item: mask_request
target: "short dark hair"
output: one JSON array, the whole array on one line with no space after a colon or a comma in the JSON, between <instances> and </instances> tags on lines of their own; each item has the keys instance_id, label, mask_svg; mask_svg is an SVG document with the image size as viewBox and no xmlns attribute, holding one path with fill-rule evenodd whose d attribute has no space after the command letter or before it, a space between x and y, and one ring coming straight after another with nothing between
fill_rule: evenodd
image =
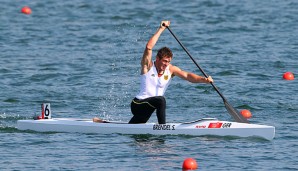
<instances>
[{"instance_id":1,"label":"short dark hair","mask_svg":"<svg viewBox=\"0 0 298 171\"><path fill-rule=\"evenodd\" d=\"M157 57L160 59L165 58L163 57L168 57L172 58L173 56L173 54L171 50L167 47L163 47L159 49L157 53Z\"/></svg>"}]
</instances>

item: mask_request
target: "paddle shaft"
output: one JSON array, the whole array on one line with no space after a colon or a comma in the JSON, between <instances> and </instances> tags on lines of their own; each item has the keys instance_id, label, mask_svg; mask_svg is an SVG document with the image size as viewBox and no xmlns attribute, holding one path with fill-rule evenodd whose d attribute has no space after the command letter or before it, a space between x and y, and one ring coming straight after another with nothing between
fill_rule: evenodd
<instances>
[{"instance_id":1,"label":"paddle shaft","mask_svg":"<svg viewBox=\"0 0 298 171\"><path fill-rule=\"evenodd\" d=\"M210 83L223 100L226 108L231 116L235 119L235 121L239 122L248 123L248 120L244 118L241 114L228 103L226 99L223 95L214 84L215 83ZM207 79L208 76L204 71L194 59L190 54L186 48L184 46L179 40L176 36L168 26L166 26L166 27L177 41L184 50L195 64Z\"/></svg>"},{"instance_id":2,"label":"paddle shaft","mask_svg":"<svg viewBox=\"0 0 298 171\"><path fill-rule=\"evenodd\" d=\"M173 36L184 50L195 64L207 79L208 77L208 76L204 71L194 59L190 54L186 48L184 46L175 35L168 26L167 28ZM213 87L221 97L223 100L224 101L226 101L225 97L221 94L217 87L212 83L211 84Z\"/></svg>"}]
</instances>

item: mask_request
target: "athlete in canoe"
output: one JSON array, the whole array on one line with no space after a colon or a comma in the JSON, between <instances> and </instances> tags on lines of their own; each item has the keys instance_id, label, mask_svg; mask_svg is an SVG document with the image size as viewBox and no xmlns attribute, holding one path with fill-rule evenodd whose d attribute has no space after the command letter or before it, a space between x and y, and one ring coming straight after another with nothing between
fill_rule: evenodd
<instances>
[{"instance_id":1,"label":"athlete in canoe","mask_svg":"<svg viewBox=\"0 0 298 171\"><path fill-rule=\"evenodd\" d=\"M156 110L157 118L159 124L166 124L166 100L163 96L172 78L176 76L193 83L209 83L213 82L211 75L207 78L188 72L182 70L176 66L170 64L173 57L172 51L168 47L164 47L158 50L155 61L152 61L152 51L160 36L165 29L170 25L170 21L162 21L160 26L156 32L149 40L144 51L143 56L141 62L141 80L140 91L138 95L132 100L131 105L131 109L133 116L129 122L129 123L133 124L140 123L146 123L149 119L154 111Z\"/></svg>"}]
</instances>

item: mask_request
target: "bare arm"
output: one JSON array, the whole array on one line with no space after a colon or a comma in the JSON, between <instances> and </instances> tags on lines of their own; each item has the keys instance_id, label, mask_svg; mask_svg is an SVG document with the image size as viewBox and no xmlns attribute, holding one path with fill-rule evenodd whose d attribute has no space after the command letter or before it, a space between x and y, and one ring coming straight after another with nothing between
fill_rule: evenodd
<instances>
[{"instance_id":1,"label":"bare arm","mask_svg":"<svg viewBox=\"0 0 298 171\"><path fill-rule=\"evenodd\" d=\"M161 33L167 28L165 27L170 25L170 21L162 21L160 26L156 32L149 40L147 43L146 48L145 48L141 62L141 74L145 74L149 71L153 64L152 63L152 50L159 38L161 34ZM162 26L162 24L165 24L165 26Z\"/></svg>"},{"instance_id":2,"label":"bare arm","mask_svg":"<svg viewBox=\"0 0 298 171\"><path fill-rule=\"evenodd\" d=\"M190 82L195 83L209 83L213 82L213 80L211 76L208 77L208 78L197 75L196 74L184 71L179 68L175 66L171 65L170 69L172 74L177 76Z\"/></svg>"}]
</instances>

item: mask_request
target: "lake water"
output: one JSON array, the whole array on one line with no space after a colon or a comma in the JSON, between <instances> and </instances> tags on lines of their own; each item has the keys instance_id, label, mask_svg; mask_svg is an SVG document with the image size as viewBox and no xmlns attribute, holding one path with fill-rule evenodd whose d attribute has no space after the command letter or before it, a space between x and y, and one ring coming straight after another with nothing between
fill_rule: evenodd
<instances>
[{"instance_id":1,"label":"lake water","mask_svg":"<svg viewBox=\"0 0 298 171\"><path fill-rule=\"evenodd\" d=\"M0 126L0 170L180 170L184 159L190 157L195 158L201 170L297 170L298 156L298 126L296 122L298 111L297 80L287 81L282 79L283 73L290 71L298 76L298 36L298 2L294 0L230 1L209 0L197 1L160 1L156 0L142 1L117 0L107 1L85 1L81 0L65 1L7 1L1 0L0 13ZM216 85L232 105L239 110L248 108L252 113L251 123L276 126L276 137L271 141L253 138L170 136L138 136L113 134L109 135L65 133L41 133L17 130L17 120L28 119L40 114L40 104L44 102L51 103L53 117L91 118L97 116L105 119L127 121L131 118L130 101L137 93L139 89L140 59L146 43L156 30L162 20L171 20L171 28L206 73L212 76ZM206 117L215 117L221 120L232 120L225 108L221 98L210 85L189 83L175 77L166 93L168 122L184 122ZM173 64L184 70L201 74L170 33L166 30L162 35L154 50L164 46L170 47L174 53ZM32 10L32 15L24 15L20 11L27 4ZM157 122L155 113L149 122Z\"/></svg>"}]
</instances>

